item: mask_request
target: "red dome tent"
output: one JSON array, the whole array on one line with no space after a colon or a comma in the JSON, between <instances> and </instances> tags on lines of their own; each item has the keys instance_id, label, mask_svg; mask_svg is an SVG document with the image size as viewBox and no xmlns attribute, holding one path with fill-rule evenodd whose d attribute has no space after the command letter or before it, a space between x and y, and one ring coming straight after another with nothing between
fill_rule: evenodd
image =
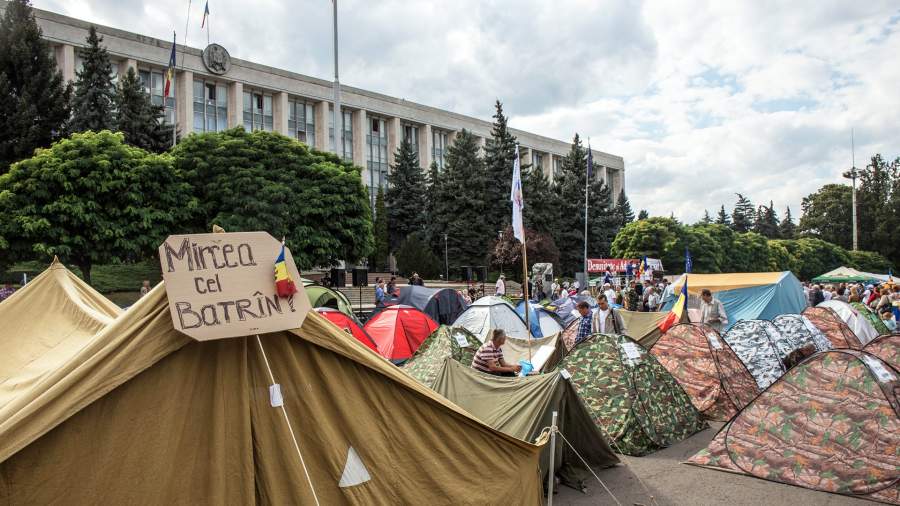
<instances>
[{"instance_id":1,"label":"red dome tent","mask_svg":"<svg viewBox=\"0 0 900 506\"><path fill-rule=\"evenodd\" d=\"M370 336L360 326L355 319L336 309L327 307L315 308L317 312L339 328L352 335L360 342L372 350L376 352L378 351L374 342Z\"/></svg>"},{"instance_id":2,"label":"red dome tent","mask_svg":"<svg viewBox=\"0 0 900 506\"><path fill-rule=\"evenodd\" d=\"M430 334L438 327L437 323L424 313L413 307L404 305L395 305L386 308L374 316L364 325L364 329L368 334L375 341L379 354L395 363L401 363L409 359Z\"/></svg>"}]
</instances>

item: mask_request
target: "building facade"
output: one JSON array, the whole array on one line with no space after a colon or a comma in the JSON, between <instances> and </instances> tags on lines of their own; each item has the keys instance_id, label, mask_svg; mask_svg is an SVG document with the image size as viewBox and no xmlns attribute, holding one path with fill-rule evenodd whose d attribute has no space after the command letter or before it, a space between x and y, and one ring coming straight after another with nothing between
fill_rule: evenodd
<instances>
[{"instance_id":1,"label":"building facade","mask_svg":"<svg viewBox=\"0 0 900 506\"><path fill-rule=\"evenodd\" d=\"M440 168L445 164L447 149L462 128L472 132L483 147L493 128L490 122L341 84L341 101L343 133L342 146L335 146L333 118L333 82L323 80L230 57L225 48L213 43L203 50L177 45L177 70L169 98L164 97L165 72L168 65L172 42L94 24L104 39L116 77L132 67L138 73L153 102L165 106L165 121L174 122L182 136L195 132L217 131L238 126L251 130L277 131L322 150L335 152L363 168L362 179L373 197L377 188L386 186L386 177L400 143L408 139L416 149L423 170L435 162ZM65 79L73 80L81 65L80 53L92 23L35 8L35 17ZM511 128L519 142L522 161L540 167L551 180L559 170L561 160L570 149L570 143ZM593 149L594 173L612 188L614 199L624 187L624 162L622 157Z\"/></svg>"}]
</instances>

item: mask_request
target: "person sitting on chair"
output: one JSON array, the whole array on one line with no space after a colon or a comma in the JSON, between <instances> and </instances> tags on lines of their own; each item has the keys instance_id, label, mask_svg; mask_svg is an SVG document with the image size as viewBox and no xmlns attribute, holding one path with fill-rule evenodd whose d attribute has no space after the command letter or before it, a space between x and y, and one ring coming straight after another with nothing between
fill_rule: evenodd
<instances>
[{"instance_id":1,"label":"person sitting on chair","mask_svg":"<svg viewBox=\"0 0 900 506\"><path fill-rule=\"evenodd\" d=\"M509 364L504 361L503 352L501 348L506 340L506 335L504 329L494 329L490 340L486 341L477 351L472 362L472 367L481 372L502 376L514 376L521 371L521 365L513 365Z\"/></svg>"}]
</instances>

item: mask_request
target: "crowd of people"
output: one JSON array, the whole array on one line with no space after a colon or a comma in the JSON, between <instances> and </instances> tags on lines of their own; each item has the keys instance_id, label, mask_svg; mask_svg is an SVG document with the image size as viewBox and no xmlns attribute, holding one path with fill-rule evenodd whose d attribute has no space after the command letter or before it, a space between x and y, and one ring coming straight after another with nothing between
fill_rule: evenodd
<instances>
[{"instance_id":1,"label":"crowd of people","mask_svg":"<svg viewBox=\"0 0 900 506\"><path fill-rule=\"evenodd\" d=\"M823 302L834 300L850 303L861 303L876 313L889 329L896 330L898 321L900 321L900 284L887 282L877 286L873 284L854 283L820 284L804 283L804 292L811 307Z\"/></svg>"}]
</instances>

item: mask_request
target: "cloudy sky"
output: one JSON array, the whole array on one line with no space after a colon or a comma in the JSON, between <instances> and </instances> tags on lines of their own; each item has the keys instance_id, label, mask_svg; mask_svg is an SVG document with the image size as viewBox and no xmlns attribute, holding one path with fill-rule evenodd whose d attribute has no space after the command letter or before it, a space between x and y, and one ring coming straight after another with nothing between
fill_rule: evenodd
<instances>
[{"instance_id":1,"label":"cloudy sky","mask_svg":"<svg viewBox=\"0 0 900 506\"><path fill-rule=\"evenodd\" d=\"M490 120L494 98L502 99L514 127L569 141L575 132L591 139L592 147L625 157L627 191L634 207L693 221L724 203L729 210L740 191L759 204L772 200L781 213L788 204L797 217L801 198L826 183L840 181L840 173L850 166L850 130L855 128L857 165L877 151L891 158L900 155L900 63L900 5L895 0L698 2L692 1L509 0L505 1L340 0L341 82ZM327 79L332 78L331 3L326 0L210 0L212 38L237 57ZM189 0L33 0L36 7L164 39L176 29L182 42ZM202 46L207 36L198 28L205 0L192 0L188 45Z\"/></svg>"}]
</instances>

